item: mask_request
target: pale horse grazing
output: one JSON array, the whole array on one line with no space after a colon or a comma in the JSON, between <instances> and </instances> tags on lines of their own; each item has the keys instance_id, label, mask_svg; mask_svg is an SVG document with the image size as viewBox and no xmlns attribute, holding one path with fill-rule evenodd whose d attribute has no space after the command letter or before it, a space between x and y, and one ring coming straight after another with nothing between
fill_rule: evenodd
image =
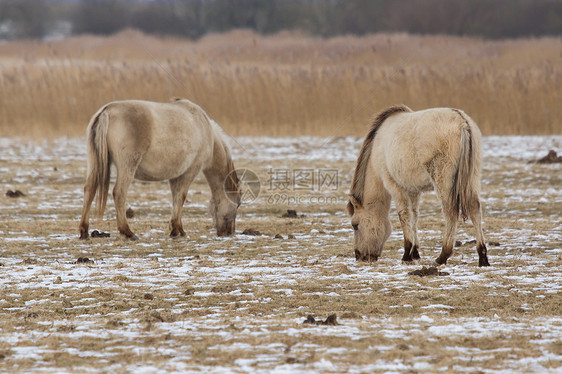
<instances>
[{"instance_id":1,"label":"pale horse grazing","mask_svg":"<svg viewBox=\"0 0 562 374\"><path fill-rule=\"evenodd\" d=\"M169 180L172 196L172 214L170 223L171 237L186 236L181 221L181 212L190 184L202 169L211 190L210 210L219 236L232 235L235 231L235 221L240 199L239 183L231 157L230 150L223 131L199 106L185 99L176 99L168 103L161 103L133 100L112 102L99 109L91 119L87 128L88 169L84 192L84 203L79 227L81 240L89 238L89 211L96 193L98 213L102 217L106 205L110 180L110 169L112 164L116 164L117 176L113 191L118 229L121 234L130 239L138 239L127 223L125 207L128 188L133 180L154 181Z\"/></svg>"},{"instance_id":2,"label":"pale horse grazing","mask_svg":"<svg viewBox=\"0 0 562 374\"><path fill-rule=\"evenodd\" d=\"M459 214L466 220L469 216L475 228L480 266L489 266L487 251L481 226L480 183L480 166L481 132L472 119L461 110L446 108L435 108L415 112L403 105L388 108L376 116L361 148L352 182L350 198L347 208L354 231L354 248L356 259L369 261L378 259L392 229L389 217L391 199L394 199L404 237L404 254L402 260L407 262L420 258L417 231L418 207L421 193L435 189L441 202L442 210L446 220L441 253L436 260L436 264L445 264L452 253Z\"/></svg>"}]
</instances>

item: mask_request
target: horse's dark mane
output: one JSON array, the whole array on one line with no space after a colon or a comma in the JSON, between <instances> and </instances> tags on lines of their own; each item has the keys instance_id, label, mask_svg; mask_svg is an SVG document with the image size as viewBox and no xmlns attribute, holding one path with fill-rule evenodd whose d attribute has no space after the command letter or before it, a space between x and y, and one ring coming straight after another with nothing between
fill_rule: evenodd
<instances>
[{"instance_id":1,"label":"horse's dark mane","mask_svg":"<svg viewBox=\"0 0 562 374\"><path fill-rule=\"evenodd\" d=\"M232 160L230 151L230 147L224 137L223 129L216 125L219 131L218 135L223 147L225 154L227 166L227 176L224 183L225 192L229 197L231 201L238 201L239 197L239 180L236 173L234 164Z\"/></svg>"},{"instance_id":2,"label":"horse's dark mane","mask_svg":"<svg viewBox=\"0 0 562 374\"><path fill-rule=\"evenodd\" d=\"M239 191L239 182L232 159L230 157L230 152L227 151L227 159L228 175L225 182L225 191L232 197L238 197Z\"/></svg>"},{"instance_id":3,"label":"horse's dark mane","mask_svg":"<svg viewBox=\"0 0 562 374\"><path fill-rule=\"evenodd\" d=\"M404 105L398 105L396 106L392 106L379 113L372 122L371 127L364 141L360 151L352 181L351 190L350 194L354 197L357 202L361 204L363 203L363 194L365 186L365 176L369 159L371 154L372 143L378 130L385 120L394 114L400 112L412 112L411 109Z\"/></svg>"}]
</instances>

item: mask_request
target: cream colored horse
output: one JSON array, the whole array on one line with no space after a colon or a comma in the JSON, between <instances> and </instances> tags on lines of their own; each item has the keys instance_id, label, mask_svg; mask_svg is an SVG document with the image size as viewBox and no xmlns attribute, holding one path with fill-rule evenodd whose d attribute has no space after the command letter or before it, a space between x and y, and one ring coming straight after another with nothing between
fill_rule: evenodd
<instances>
[{"instance_id":1,"label":"cream colored horse","mask_svg":"<svg viewBox=\"0 0 562 374\"><path fill-rule=\"evenodd\" d=\"M84 203L79 227L81 239L89 238L89 213L92 202L96 194L98 211L101 218L105 209L108 194L111 164L116 164L117 176L113 192L119 232L128 238L137 239L127 223L125 208L128 187L134 179L149 181L169 180L172 196L172 215L170 223L171 237L185 236L181 221L181 212L190 184L202 169L212 192L210 208L219 237L234 234L236 214L240 199L239 185L230 154L230 149L221 128L197 105L185 99L176 99L169 103L159 103L144 101L116 101L103 106L91 119L87 129L88 166L87 179L84 188Z\"/></svg>"},{"instance_id":2,"label":"cream colored horse","mask_svg":"<svg viewBox=\"0 0 562 374\"><path fill-rule=\"evenodd\" d=\"M419 199L422 192L435 189L440 199L446 223L441 254L436 260L437 264L445 264L452 253L459 214L465 219L470 218L475 228L480 266L489 266L487 251L481 226L481 209L479 196L480 184L480 162L481 132L473 120L458 109L438 108L414 112L406 106L395 106L385 110L376 117L361 149L353 178L349 202L347 208L354 231L355 255L358 260L377 260L392 229L389 218L391 199L394 199L404 237L404 249L403 262L420 258L417 225Z\"/></svg>"}]
</instances>

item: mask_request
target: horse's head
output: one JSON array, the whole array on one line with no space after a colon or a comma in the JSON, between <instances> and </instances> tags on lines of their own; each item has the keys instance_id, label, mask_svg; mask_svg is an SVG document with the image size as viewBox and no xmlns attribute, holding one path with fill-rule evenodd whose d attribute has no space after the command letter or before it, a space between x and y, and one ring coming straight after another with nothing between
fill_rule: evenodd
<instances>
[{"instance_id":1,"label":"horse's head","mask_svg":"<svg viewBox=\"0 0 562 374\"><path fill-rule=\"evenodd\" d=\"M361 203L355 198L352 195L347 205L347 211L351 219L351 224L354 231L354 251L356 260L369 261L376 261L381 254L385 243L389 236L392 229L387 215L380 218L371 210L365 209Z\"/></svg>"},{"instance_id":2,"label":"horse's head","mask_svg":"<svg viewBox=\"0 0 562 374\"><path fill-rule=\"evenodd\" d=\"M227 176L223 184L224 194L218 195L218 201L214 195L210 202L210 206L209 208L214 221L218 236L229 236L235 234L235 223L237 212L237 210L241 203L241 197L240 184L237 175L236 170L233 169Z\"/></svg>"},{"instance_id":3,"label":"horse's head","mask_svg":"<svg viewBox=\"0 0 562 374\"><path fill-rule=\"evenodd\" d=\"M235 234L235 222L238 208L239 204L236 203L227 198L221 199L219 203L213 197L210 202L209 210L213 218L214 223L217 231L217 236L229 236Z\"/></svg>"}]
</instances>

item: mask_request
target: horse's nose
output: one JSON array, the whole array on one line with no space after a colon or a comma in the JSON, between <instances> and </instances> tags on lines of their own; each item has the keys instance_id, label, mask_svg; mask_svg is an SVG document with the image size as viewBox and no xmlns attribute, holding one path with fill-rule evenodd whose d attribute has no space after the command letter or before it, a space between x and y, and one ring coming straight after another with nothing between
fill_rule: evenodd
<instances>
[{"instance_id":1,"label":"horse's nose","mask_svg":"<svg viewBox=\"0 0 562 374\"><path fill-rule=\"evenodd\" d=\"M354 250L356 260L359 261L373 262L378 260L378 255L371 254L370 252L364 255L357 249Z\"/></svg>"},{"instance_id":2,"label":"horse's nose","mask_svg":"<svg viewBox=\"0 0 562 374\"><path fill-rule=\"evenodd\" d=\"M354 231L357 231L358 229L358 224L352 224L352 227Z\"/></svg>"},{"instance_id":3,"label":"horse's nose","mask_svg":"<svg viewBox=\"0 0 562 374\"><path fill-rule=\"evenodd\" d=\"M227 226L227 227L220 229L217 230L217 235L220 236L229 236L233 235L235 231L234 226Z\"/></svg>"}]
</instances>

